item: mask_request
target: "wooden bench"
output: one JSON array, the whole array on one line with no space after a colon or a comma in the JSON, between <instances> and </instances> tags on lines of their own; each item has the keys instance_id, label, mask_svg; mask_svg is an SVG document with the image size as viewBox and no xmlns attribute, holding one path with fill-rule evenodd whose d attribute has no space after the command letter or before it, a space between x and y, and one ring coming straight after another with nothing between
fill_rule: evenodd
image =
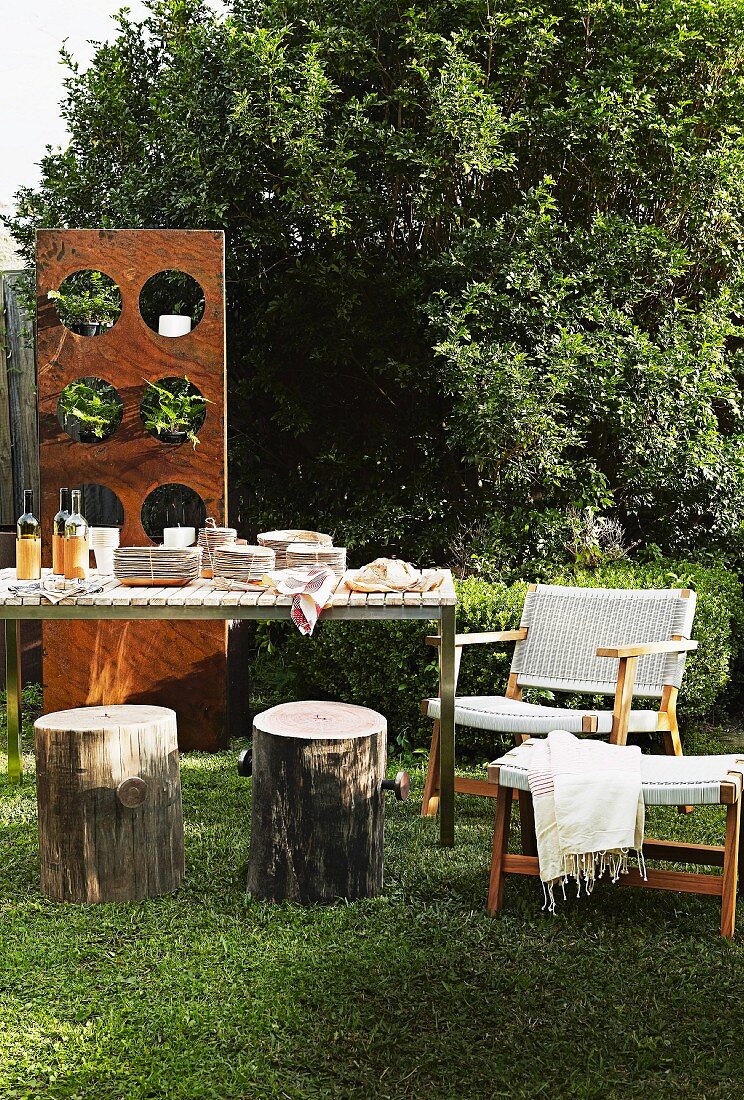
<instances>
[{"instance_id":1,"label":"wooden bench","mask_svg":"<svg viewBox=\"0 0 744 1100\"><path fill-rule=\"evenodd\" d=\"M698 874L672 870L648 869L645 880L635 868L618 880L620 885L696 893L721 897L721 936L732 939L734 935L740 837L740 825L744 755L681 757L646 755L641 756L642 789L645 805L689 805L718 804L726 807L726 838L723 847L646 839L643 845L644 858L670 862L722 867L722 875ZM496 811L488 901L488 912L494 916L502 907L505 874L540 876L528 779L529 755L534 741L529 739L489 765L487 777L497 794ZM509 825L514 791L518 792L522 822L522 854L508 854Z\"/></svg>"}]
</instances>

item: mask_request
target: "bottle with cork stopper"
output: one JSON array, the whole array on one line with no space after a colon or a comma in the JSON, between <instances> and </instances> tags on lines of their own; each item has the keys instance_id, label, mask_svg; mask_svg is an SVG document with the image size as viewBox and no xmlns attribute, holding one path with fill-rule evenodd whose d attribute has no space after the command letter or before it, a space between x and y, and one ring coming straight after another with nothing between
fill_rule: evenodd
<instances>
[{"instance_id":1,"label":"bottle with cork stopper","mask_svg":"<svg viewBox=\"0 0 744 1100\"><path fill-rule=\"evenodd\" d=\"M39 522L33 513L33 490L27 488L24 492L24 511L17 521L16 560L16 576L18 580L39 580L41 576L41 530Z\"/></svg>"},{"instance_id":2,"label":"bottle with cork stopper","mask_svg":"<svg viewBox=\"0 0 744 1100\"><path fill-rule=\"evenodd\" d=\"M89 531L88 524L82 513L81 491L73 489L71 493L71 512L65 522L64 561L64 574L65 580L87 580L89 573Z\"/></svg>"},{"instance_id":3,"label":"bottle with cork stopper","mask_svg":"<svg viewBox=\"0 0 744 1100\"><path fill-rule=\"evenodd\" d=\"M70 515L71 502L69 488L64 487L60 489L60 503L59 510L54 517L52 539L52 556L53 560L52 571L55 576L61 577L65 574L64 560L65 524Z\"/></svg>"}]
</instances>

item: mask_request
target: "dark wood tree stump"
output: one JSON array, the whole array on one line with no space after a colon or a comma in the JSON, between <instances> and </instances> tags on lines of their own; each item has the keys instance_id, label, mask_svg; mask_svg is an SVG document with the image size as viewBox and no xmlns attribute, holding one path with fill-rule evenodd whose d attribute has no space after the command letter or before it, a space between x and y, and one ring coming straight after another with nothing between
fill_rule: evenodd
<instances>
[{"instance_id":1,"label":"dark wood tree stump","mask_svg":"<svg viewBox=\"0 0 744 1100\"><path fill-rule=\"evenodd\" d=\"M75 902L129 901L160 895L178 889L184 877L183 829L176 715L171 709L153 706L117 705L81 708L44 715L35 722L35 741L42 892L55 900Z\"/></svg>"},{"instance_id":2,"label":"dark wood tree stump","mask_svg":"<svg viewBox=\"0 0 744 1100\"><path fill-rule=\"evenodd\" d=\"M379 894L383 881L384 796L381 784L385 774L387 725L384 717L370 709L334 702L294 702L275 707L254 718L252 763L253 785L252 826L247 890L257 898L274 901L291 900L303 904L369 897Z\"/></svg>"}]
</instances>

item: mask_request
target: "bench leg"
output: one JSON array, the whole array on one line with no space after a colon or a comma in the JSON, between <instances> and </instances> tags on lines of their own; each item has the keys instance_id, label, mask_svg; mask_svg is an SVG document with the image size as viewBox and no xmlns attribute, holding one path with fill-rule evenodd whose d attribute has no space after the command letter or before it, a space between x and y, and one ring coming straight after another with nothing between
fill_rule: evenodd
<instances>
[{"instance_id":1,"label":"bench leg","mask_svg":"<svg viewBox=\"0 0 744 1100\"><path fill-rule=\"evenodd\" d=\"M533 806L531 792L521 791L517 792L519 805L522 851L524 855L537 856L537 846Z\"/></svg>"},{"instance_id":2,"label":"bench leg","mask_svg":"<svg viewBox=\"0 0 744 1100\"><path fill-rule=\"evenodd\" d=\"M428 763L421 809L421 817L431 817L437 814L439 803L439 777L440 755L440 725L439 720L434 720Z\"/></svg>"},{"instance_id":3,"label":"bench leg","mask_svg":"<svg viewBox=\"0 0 744 1100\"><path fill-rule=\"evenodd\" d=\"M733 940L735 928L736 897L738 874L739 841L740 837L740 816L741 800L727 806L726 827L726 837L724 855L722 903L721 914L721 936Z\"/></svg>"},{"instance_id":4,"label":"bench leg","mask_svg":"<svg viewBox=\"0 0 744 1100\"><path fill-rule=\"evenodd\" d=\"M512 790L507 787L500 787L496 801L496 806L492 856L487 907L489 915L494 916L500 909L503 903L504 877L503 862L508 847L509 831L512 803Z\"/></svg>"},{"instance_id":5,"label":"bench leg","mask_svg":"<svg viewBox=\"0 0 744 1100\"><path fill-rule=\"evenodd\" d=\"M664 748L667 755L678 756L684 756L675 711L670 708L669 716L670 729L663 731L662 735ZM678 806L678 812L687 814L692 812L693 806Z\"/></svg>"}]
</instances>

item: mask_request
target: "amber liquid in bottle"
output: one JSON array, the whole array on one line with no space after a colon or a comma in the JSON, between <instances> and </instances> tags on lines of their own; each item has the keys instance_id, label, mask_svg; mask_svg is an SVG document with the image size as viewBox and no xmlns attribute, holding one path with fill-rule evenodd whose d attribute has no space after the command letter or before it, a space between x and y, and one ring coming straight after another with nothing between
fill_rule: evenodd
<instances>
[{"instance_id":1,"label":"amber liquid in bottle","mask_svg":"<svg viewBox=\"0 0 744 1100\"><path fill-rule=\"evenodd\" d=\"M18 580L38 580L41 576L41 531L39 522L33 514L33 490L24 490L24 512L17 521L16 560L16 575Z\"/></svg>"},{"instance_id":2,"label":"amber liquid in bottle","mask_svg":"<svg viewBox=\"0 0 744 1100\"><path fill-rule=\"evenodd\" d=\"M70 515L70 509L71 505L69 488L60 488L60 508L53 521L52 547L53 564L52 571L55 576L64 576L64 558L65 524Z\"/></svg>"},{"instance_id":3,"label":"amber liquid in bottle","mask_svg":"<svg viewBox=\"0 0 744 1100\"><path fill-rule=\"evenodd\" d=\"M66 580L84 580L88 578L89 570L89 530L87 522L82 514L81 495L81 490L71 490L71 512L65 523L64 562L64 575Z\"/></svg>"}]
</instances>

